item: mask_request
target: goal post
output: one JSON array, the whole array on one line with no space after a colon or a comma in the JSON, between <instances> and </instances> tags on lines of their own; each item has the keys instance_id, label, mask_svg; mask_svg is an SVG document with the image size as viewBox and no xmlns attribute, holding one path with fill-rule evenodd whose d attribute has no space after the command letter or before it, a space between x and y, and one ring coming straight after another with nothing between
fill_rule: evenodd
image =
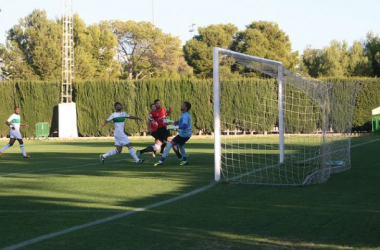
<instances>
[{"instance_id":1,"label":"goal post","mask_svg":"<svg viewBox=\"0 0 380 250\"><path fill-rule=\"evenodd\" d=\"M215 47L213 49L213 97L214 119L214 177L215 181L220 181L221 169L221 138L220 115L220 95L219 72L219 48Z\"/></svg>"},{"instance_id":2,"label":"goal post","mask_svg":"<svg viewBox=\"0 0 380 250\"><path fill-rule=\"evenodd\" d=\"M215 181L225 180L231 182L262 185L287 186L298 186L324 182L329 178L330 174L342 171L350 168L350 136L352 124L352 113L359 84L354 82L334 83L323 82L312 79L307 79L286 69L281 62L253 56L215 47L213 51L213 96L214 118L214 177Z\"/></svg>"},{"instance_id":3,"label":"goal post","mask_svg":"<svg viewBox=\"0 0 380 250\"><path fill-rule=\"evenodd\" d=\"M279 163L284 163L284 125L283 102L282 81L283 83L282 68L283 66L281 62L252 56L219 48L214 46L213 51L213 82L214 116L214 148L215 152L214 156L215 160L215 181L220 181L221 163L221 141L220 118L220 99L219 64L219 56L220 52L223 52L242 57L255 61L261 62L273 65L278 68L278 94L279 128Z\"/></svg>"},{"instance_id":4,"label":"goal post","mask_svg":"<svg viewBox=\"0 0 380 250\"><path fill-rule=\"evenodd\" d=\"M283 68L282 63L278 65L277 64L278 70L278 94L279 124L279 163L283 163L284 161L284 117L283 98L283 74L282 76Z\"/></svg>"}]
</instances>

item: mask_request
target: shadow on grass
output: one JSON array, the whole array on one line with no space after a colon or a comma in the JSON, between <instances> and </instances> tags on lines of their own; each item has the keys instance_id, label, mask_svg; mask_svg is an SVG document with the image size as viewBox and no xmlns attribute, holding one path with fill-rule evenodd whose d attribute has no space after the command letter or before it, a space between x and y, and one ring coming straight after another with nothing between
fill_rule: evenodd
<instances>
[{"instance_id":1,"label":"shadow on grass","mask_svg":"<svg viewBox=\"0 0 380 250\"><path fill-rule=\"evenodd\" d=\"M220 183L213 188L193 196L137 214L37 243L30 247L38 249L50 249L60 247L74 249L244 249L265 248L283 249L294 248L335 249L347 247L358 248L364 247L375 248L380 246L379 234L380 230L380 192L377 187L380 180L376 173L376 159L367 156L379 151L379 146L370 145L372 147L353 152L353 169L333 176L327 183L303 188L282 188L235 185ZM178 166L175 157L169 158L164 166L155 169L150 163L154 163L153 158L143 165L134 165L125 154L113 158L123 161L108 163L104 165L96 164L97 153L61 153L53 154L35 153L30 168L41 169L49 167L58 168L54 171L42 171L37 173L1 178L0 213L0 248L46 234L120 213L125 210L141 207L181 195L195 189L208 184L213 178L213 143L188 143L191 165L184 167ZM71 169L57 169L70 165L92 164L92 158L95 165ZM8 167L7 172L20 166L16 164Z\"/></svg>"}]
</instances>

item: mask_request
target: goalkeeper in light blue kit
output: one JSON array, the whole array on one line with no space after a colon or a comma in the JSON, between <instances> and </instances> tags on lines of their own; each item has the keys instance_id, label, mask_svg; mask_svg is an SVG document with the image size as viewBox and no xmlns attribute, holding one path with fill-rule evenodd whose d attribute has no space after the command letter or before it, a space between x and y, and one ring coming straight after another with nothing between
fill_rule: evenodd
<instances>
[{"instance_id":1,"label":"goalkeeper in light blue kit","mask_svg":"<svg viewBox=\"0 0 380 250\"><path fill-rule=\"evenodd\" d=\"M180 164L181 166L188 165L187 156L185 150L184 145L190 138L192 134L191 123L191 116L189 112L191 105L189 102L184 102L181 106L182 113L178 121L171 121L167 120L166 123L172 123L175 125L167 125L167 129L175 130L179 129L179 135L172 139L171 143L168 143L163 155L158 162L153 165L158 166L163 164L172 147L177 144L179 148L182 155L182 158Z\"/></svg>"}]
</instances>

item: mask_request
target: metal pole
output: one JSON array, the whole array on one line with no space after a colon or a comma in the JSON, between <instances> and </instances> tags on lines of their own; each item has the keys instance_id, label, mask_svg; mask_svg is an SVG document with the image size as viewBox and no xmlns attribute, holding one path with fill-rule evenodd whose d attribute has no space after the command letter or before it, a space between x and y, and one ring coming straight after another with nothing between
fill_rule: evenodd
<instances>
[{"instance_id":1,"label":"metal pole","mask_svg":"<svg viewBox=\"0 0 380 250\"><path fill-rule=\"evenodd\" d=\"M283 66L281 65L279 66L278 67L278 99L279 119L279 163L283 163L284 161L284 116L283 97Z\"/></svg>"},{"instance_id":2,"label":"metal pole","mask_svg":"<svg viewBox=\"0 0 380 250\"><path fill-rule=\"evenodd\" d=\"M221 142L220 119L220 93L219 70L219 48L215 47L213 49L213 95L214 117L214 172L214 177L215 181L220 181L221 167Z\"/></svg>"}]
</instances>

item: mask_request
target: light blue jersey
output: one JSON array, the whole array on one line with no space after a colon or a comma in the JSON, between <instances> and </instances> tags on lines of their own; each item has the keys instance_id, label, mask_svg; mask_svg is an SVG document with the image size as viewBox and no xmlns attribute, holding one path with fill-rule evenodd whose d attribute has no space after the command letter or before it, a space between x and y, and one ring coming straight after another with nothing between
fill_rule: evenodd
<instances>
[{"instance_id":1,"label":"light blue jersey","mask_svg":"<svg viewBox=\"0 0 380 250\"><path fill-rule=\"evenodd\" d=\"M179 136L184 137L191 137L192 133L191 124L191 115L188 113L190 112L183 112L180 117L179 122L178 120L179 132Z\"/></svg>"}]
</instances>

